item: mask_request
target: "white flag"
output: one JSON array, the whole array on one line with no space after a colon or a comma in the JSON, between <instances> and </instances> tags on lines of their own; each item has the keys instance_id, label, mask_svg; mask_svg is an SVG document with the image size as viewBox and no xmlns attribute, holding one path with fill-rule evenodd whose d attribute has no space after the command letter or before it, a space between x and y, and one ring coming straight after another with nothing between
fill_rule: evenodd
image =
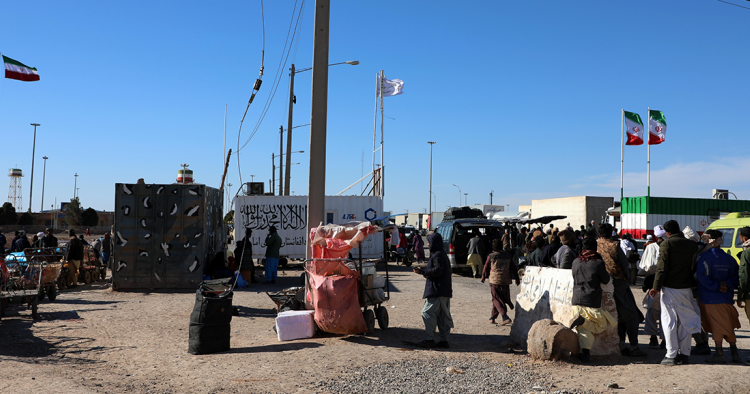
<instances>
[{"instance_id":1,"label":"white flag","mask_svg":"<svg viewBox=\"0 0 750 394\"><path fill-rule=\"evenodd\" d=\"M403 94L404 81L397 79L390 80L386 78L383 78L382 83L382 97L393 96ZM381 80L379 76L378 76L376 96L381 96L380 92L381 84Z\"/></svg>"}]
</instances>

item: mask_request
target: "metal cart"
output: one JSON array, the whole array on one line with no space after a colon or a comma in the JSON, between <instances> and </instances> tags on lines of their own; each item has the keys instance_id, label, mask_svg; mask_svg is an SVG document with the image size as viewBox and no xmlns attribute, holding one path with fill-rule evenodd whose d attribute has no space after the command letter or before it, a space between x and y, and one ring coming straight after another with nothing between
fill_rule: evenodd
<instances>
[{"instance_id":1,"label":"metal cart","mask_svg":"<svg viewBox=\"0 0 750 394\"><path fill-rule=\"evenodd\" d=\"M48 267L48 263L44 261L20 261L22 259L14 255L8 255L5 260L0 263L0 318L4 316L6 311L9 307L11 302L19 302L21 305L26 304L26 309L30 309L33 319L38 319L39 288L42 287L42 281L44 277L44 270Z\"/></svg>"}]
</instances>

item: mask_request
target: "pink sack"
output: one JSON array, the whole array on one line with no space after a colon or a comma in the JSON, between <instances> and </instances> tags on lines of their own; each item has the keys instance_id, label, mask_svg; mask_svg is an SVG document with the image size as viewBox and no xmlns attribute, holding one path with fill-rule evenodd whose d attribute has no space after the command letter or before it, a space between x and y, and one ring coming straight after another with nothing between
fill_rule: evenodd
<instances>
[{"instance_id":1,"label":"pink sack","mask_svg":"<svg viewBox=\"0 0 750 394\"><path fill-rule=\"evenodd\" d=\"M341 334L360 334L368 331L359 303L359 273L350 269L340 261L313 260L306 268L315 314L315 321L320 329L328 333Z\"/></svg>"}]
</instances>

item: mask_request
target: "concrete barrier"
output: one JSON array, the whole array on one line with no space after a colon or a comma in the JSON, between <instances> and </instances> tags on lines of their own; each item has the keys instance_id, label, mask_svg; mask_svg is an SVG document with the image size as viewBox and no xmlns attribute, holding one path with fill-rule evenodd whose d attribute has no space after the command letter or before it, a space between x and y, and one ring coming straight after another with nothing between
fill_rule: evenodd
<instances>
[{"instance_id":1,"label":"concrete barrier","mask_svg":"<svg viewBox=\"0 0 750 394\"><path fill-rule=\"evenodd\" d=\"M512 325L510 339L514 342L526 348L527 344L528 333L535 322L542 319L551 319L566 325L573 319L572 305L571 301L572 297L573 281L571 270L536 267L526 267L520 290L516 300L515 309L515 320ZM595 343L591 351L591 355L604 355L619 354L617 328L610 326L602 334L597 334ZM602 306L616 318L617 314L613 293L614 288L611 282L607 285L603 285Z\"/></svg>"}]
</instances>

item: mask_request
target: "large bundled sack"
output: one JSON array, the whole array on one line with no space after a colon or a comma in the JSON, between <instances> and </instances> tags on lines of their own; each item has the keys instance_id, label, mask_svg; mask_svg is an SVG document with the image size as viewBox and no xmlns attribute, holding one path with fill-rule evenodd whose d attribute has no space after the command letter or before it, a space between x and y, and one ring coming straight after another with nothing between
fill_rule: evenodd
<instances>
[{"instance_id":1,"label":"large bundled sack","mask_svg":"<svg viewBox=\"0 0 750 394\"><path fill-rule=\"evenodd\" d=\"M326 332L336 334L355 334L364 333L368 331L359 303L359 273L348 268L342 261L330 260L314 260L306 266L309 284L308 293L308 299L312 302L315 312L315 321L320 329Z\"/></svg>"},{"instance_id":2,"label":"large bundled sack","mask_svg":"<svg viewBox=\"0 0 750 394\"><path fill-rule=\"evenodd\" d=\"M349 251L353 248L357 248L369 235L378 231L378 227L372 225L368 222L352 222L342 225L330 224L311 229L310 234L310 239L313 246L313 254L314 258L347 258Z\"/></svg>"},{"instance_id":3,"label":"large bundled sack","mask_svg":"<svg viewBox=\"0 0 750 394\"><path fill-rule=\"evenodd\" d=\"M233 312L232 307L233 291L217 292L201 286L197 291L195 305L190 317L189 334L189 346L188 353L196 355L220 352L230 350L231 321Z\"/></svg>"}]
</instances>

